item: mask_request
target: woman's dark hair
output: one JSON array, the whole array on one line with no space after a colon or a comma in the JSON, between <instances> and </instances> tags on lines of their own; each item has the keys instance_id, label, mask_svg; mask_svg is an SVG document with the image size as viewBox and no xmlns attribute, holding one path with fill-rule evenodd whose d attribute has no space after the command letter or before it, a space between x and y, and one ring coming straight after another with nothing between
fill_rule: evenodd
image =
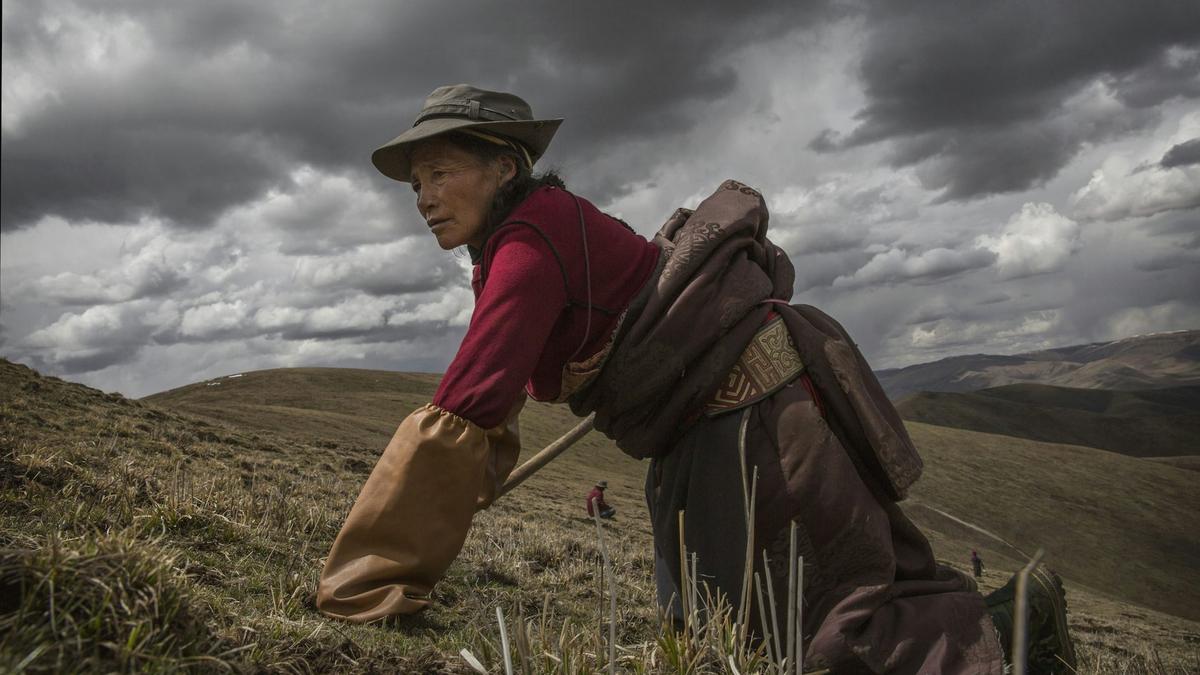
<instances>
[{"instance_id":1,"label":"woman's dark hair","mask_svg":"<svg viewBox=\"0 0 1200 675\"><path fill-rule=\"evenodd\" d=\"M504 221L517 205L524 201L532 192L539 188L548 186L566 189L565 183L556 171L550 170L534 175L521 153L514 148L493 143L465 134L451 132L445 135L446 140L486 162L490 162L506 155L512 158L517 173L498 189L494 198L485 223L485 241ZM472 258L477 257L477 251L471 250Z\"/></svg>"}]
</instances>

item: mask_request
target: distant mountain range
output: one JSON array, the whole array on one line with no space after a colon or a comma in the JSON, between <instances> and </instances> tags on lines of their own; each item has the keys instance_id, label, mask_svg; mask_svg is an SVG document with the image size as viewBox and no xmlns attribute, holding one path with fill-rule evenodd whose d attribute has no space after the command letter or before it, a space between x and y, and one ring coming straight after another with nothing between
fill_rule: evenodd
<instances>
[{"instance_id":1,"label":"distant mountain range","mask_svg":"<svg viewBox=\"0 0 1200 675\"><path fill-rule=\"evenodd\" d=\"M1200 385L1200 329L1138 336L1115 341L1066 347L1006 356L980 354L953 357L903 368L876 371L881 383L893 401L917 392L965 392L1016 384L1036 384L1083 389L1138 390Z\"/></svg>"},{"instance_id":2,"label":"distant mountain range","mask_svg":"<svg viewBox=\"0 0 1200 675\"><path fill-rule=\"evenodd\" d=\"M974 392L921 392L904 397L896 405L905 420L1042 441L1094 447L1137 457L1176 457L1200 454L1200 386L1194 386L1132 391L1070 388L1036 384L1018 384L985 389Z\"/></svg>"}]
</instances>

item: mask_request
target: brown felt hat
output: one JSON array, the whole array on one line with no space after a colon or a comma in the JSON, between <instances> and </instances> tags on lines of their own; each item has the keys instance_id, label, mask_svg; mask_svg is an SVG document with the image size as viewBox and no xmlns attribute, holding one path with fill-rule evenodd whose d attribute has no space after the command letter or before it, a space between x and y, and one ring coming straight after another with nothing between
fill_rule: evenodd
<instances>
[{"instance_id":1,"label":"brown felt hat","mask_svg":"<svg viewBox=\"0 0 1200 675\"><path fill-rule=\"evenodd\" d=\"M414 143L445 133L469 128L517 141L524 145L534 163L542 156L562 121L558 119L537 120L533 118L531 107L521 98L512 94L485 90L466 84L438 87L427 98L412 127L372 153L372 162L382 174L399 181L410 182L410 151Z\"/></svg>"}]
</instances>

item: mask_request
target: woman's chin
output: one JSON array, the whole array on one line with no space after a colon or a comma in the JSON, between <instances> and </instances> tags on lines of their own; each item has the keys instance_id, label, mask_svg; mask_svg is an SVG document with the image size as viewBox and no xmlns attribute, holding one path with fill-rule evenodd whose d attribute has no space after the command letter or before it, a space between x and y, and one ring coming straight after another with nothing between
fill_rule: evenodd
<instances>
[{"instance_id":1,"label":"woman's chin","mask_svg":"<svg viewBox=\"0 0 1200 675\"><path fill-rule=\"evenodd\" d=\"M467 243L465 241L461 241L457 238L441 236L435 235L438 245L441 249L450 251Z\"/></svg>"}]
</instances>

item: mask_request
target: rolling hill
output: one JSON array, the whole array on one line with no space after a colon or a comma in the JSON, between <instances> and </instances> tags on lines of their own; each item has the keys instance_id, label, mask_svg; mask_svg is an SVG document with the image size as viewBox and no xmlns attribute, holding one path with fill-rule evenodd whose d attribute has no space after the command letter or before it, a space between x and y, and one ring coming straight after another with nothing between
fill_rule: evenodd
<instances>
[{"instance_id":1,"label":"rolling hill","mask_svg":"<svg viewBox=\"0 0 1200 675\"><path fill-rule=\"evenodd\" d=\"M314 611L311 597L322 559L366 473L401 418L431 395L436 376L316 368L263 371L219 378L135 401L64 381L0 360L0 588L0 625L21 631L13 641L0 639L0 669L22 663L35 672L80 668L125 671L225 665L237 671L372 670L394 672L464 672L457 651L466 645L495 667L495 609L530 618L527 630L549 649L597 653L598 555L594 526L581 516L583 492L593 479L606 478L620 515L610 527L609 549L620 584L619 640L627 664L641 663L656 644L650 536L642 493L643 468L595 433L478 517L430 612L386 626L350 626L326 620ZM978 548L989 565L981 587L994 589L1039 546L1067 579L1072 627L1088 672L1186 672L1200 663L1200 584L1196 583L1200 549L1194 515L1200 506L1193 471L1098 450L913 423L911 432L926 460L927 472L904 507L929 535L939 558L965 569L969 549ZM531 403L521 415L527 455L573 425L567 409Z\"/></svg>"},{"instance_id":2,"label":"rolling hill","mask_svg":"<svg viewBox=\"0 0 1200 675\"><path fill-rule=\"evenodd\" d=\"M897 408L905 420L1041 441L1089 446L1136 457L1174 457L1200 455L1200 386L1193 386L1135 391L1069 388L1035 384L1015 384L969 392L922 392L908 395L897 402Z\"/></svg>"},{"instance_id":3,"label":"rolling hill","mask_svg":"<svg viewBox=\"0 0 1200 675\"><path fill-rule=\"evenodd\" d=\"M1042 545L1057 565L1073 578L1097 589L1127 587L1120 597L1200 621L1200 588L1176 589L1171 579L1189 579L1200 564L1200 536L1182 530L1172 534L1158 529L1163 522L1185 525L1180 515L1200 511L1200 494L1193 489L1194 474L1172 466L1142 462L1090 448L1027 441L1012 437L913 423L909 430L930 466L914 494L914 518L943 537L945 558L962 558L962 551L981 546L1015 562ZM147 397L149 403L255 430L331 445L349 443L367 450L381 450L405 413L428 400L436 386L435 376L373 371L311 368L257 371L211 380ZM567 502L595 478L606 476L626 502L636 502L641 519L640 488L644 466L626 456L601 436L592 432L577 447L545 469ZM574 419L565 407L531 403L521 417L526 453L535 451L572 426ZM1118 541L1155 571L1138 579L1123 578L1107 547ZM1021 547L1020 553L976 532L966 540L959 524L936 514L940 511L969 522ZM1151 394L1150 401L1192 402L1189 392ZM1109 406L1127 410L1137 405L1120 398Z\"/></svg>"},{"instance_id":4,"label":"rolling hill","mask_svg":"<svg viewBox=\"0 0 1200 675\"><path fill-rule=\"evenodd\" d=\"M1022 383L1032 383L1073 388L1127 390L1200 385L1200 329L1138 336L1116 341L1066 347L1007 356L991 355L958 356L898 369L880 370L876 375L893 401L920 391L961 392Z\"/></svg>"}]
</instances>

